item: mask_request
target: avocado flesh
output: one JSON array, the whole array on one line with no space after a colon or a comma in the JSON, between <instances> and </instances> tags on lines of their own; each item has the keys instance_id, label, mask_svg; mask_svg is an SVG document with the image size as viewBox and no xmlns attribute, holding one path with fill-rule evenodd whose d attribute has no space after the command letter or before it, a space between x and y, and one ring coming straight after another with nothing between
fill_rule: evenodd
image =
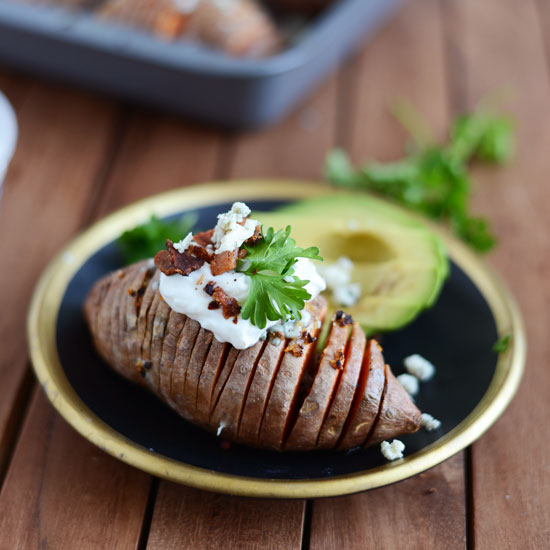
<instances>
[{"instance_id":1,"label":"avocado flesh","mask_svg":"<svg viewBox=\"0 0 550 550\"><path fill-rule=\"evenodd\" d=\"M354 262L352 281L361 283L362 294L357 304L345 308L369 333L396 329L412 321L421 311L434 303L448 274L448 263L444 248L438 237L414 217L380 200L362 196L359 201L338 195L338 200L321 201L324 197L293 204L275 212L254 214L266 227L271 226L277 229L291 225L293 237L301 247L317 246L326 263L332 263L342 256L346 256ZM331 303L333 309L341 309L337 304Z\"/></svg>"}]
</instances>

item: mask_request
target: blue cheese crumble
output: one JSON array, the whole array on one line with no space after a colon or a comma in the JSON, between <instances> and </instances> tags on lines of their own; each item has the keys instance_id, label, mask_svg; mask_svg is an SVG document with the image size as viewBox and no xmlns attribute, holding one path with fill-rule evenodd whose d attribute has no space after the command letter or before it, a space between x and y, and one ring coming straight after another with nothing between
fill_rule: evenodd
<instances>
[{"instance_id":1,"label":"blue cheese crumble","mask_svg":"<svg viewBox=\"0 0 550 550\"><path fill-rule=\"evenodd\" d=\"M427 413L423 413L422 416L422 427L428 431L430 432L438 429L441 427L441 423L442 422L437 419L436 419L431 415Z\"/></svg>"},{"instance_id":2,"label":"blue cheese crumble","mask_svg":"<svg viewBox=\"0 0 550 550\"><path fill-rule=\"evenodd\" d=\"M397 376L397 379L402 386L409 395L413 396L417 394L419 390L419 380L414 376L410 374L404 374Z\"/></svg>"},{"instance_id":3,"label":"blue cheese crumble","mask_svg":"<svg viewBox=\"0 0 550 550\"><path fill-rule=\"evenodd\" d=\"M380 448L383 455L389 462L394 460L403 458L403 452L405 449L404 443L399 440L395 439L391 443L387 441L382 441Z\"/></svg>"},{"instance_id":4,"label":"blue cheese crumble","mask_svg":"<svg viewBox=\"0 0 550 550\"><path fill-rule=\"evenodd\" d=\"M414 355L409 356L404 359L404 365L406 369L409 373L417 378L422 381L426 381L431 379L435 373L435 368L433 364L423 357L417 354L412 354Z\"/></svg>"}]
</instances>

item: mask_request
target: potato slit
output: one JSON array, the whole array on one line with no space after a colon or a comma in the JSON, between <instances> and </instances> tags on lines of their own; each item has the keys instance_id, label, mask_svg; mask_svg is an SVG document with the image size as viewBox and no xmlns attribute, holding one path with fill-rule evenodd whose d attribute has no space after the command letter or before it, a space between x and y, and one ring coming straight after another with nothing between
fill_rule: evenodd
<instances>
[{"instance_id":1,"label":"potato slit","mask_svg":"<svg viewBox=\"0 0 550 550\"><path fill-rule=\"evenodd\" d=\"M157 271L149 281L144 294L137 323L137 334L140 339L139 346L139 351L137 360L143 360L144 348L145 341L147 334L147 321L150 309L153 303L155 292L152 287L154 283L156 274L160 276L157 279L161 276Z\"/></svg>"},{"instance_id":2,"label":"potato slit","mask_svg":"<svg viewBox=\"0 0 550 550\"><path fill-rule=\"evenodd\" d=\"M344 350L344 364L338 375L338 378L330 396L327 408L326 409L321 423L321 427L317 436L316 445L318 444L320 436L322 432L323 427L330 412L333 404L335 400L346 369L348 364L349 357L351 350L351 325L348 329L348 333L346 342Z\"/></svg>"},{"instance_id":3,"label":"potato slit","mask_svg":"<svg viewBox=\"0 0 550 550\"><path fill-rule=\"evenodd\" d=\"M376 417L364 441L361 445L362 447L367 445L370 438L380 420L382 410L383 410L384 401L386 396L388 381L387 372L388 368L387 364L384 369L385 378L384 383L384 387L381 399L380 400L378 412Z\"/></svg>"},{"instance_id":4,"label":"potato slit","mask_svg":"<svg viewBox=\"0 0 550 550\"><path fill-rule=\"evenodd\" d=\"M227 383L229 379L234 366L238 357L238 352L235 348L231 348L228 356L227 361L224 367L228 367L222 369L218 378L218 379L214 385L213 390L211 401L210 414L209 416L211 417L218 403ZM221 383L221 387L215 396L216 391L216 385L219 380L222 380L223 371L227 371L227 374L223 380ZM214 403L212 405L212 399L214 399Z\"/></svg>"},{"instance_id":5,"label":"potato slit","mask_svg":"<svg viewBox=\"0 0 550 550\"><path fill-rule=\"evenodd\" d=\"M214 336L210 331L205 331L202 335L199 330L199 334L197 337L197 342L200 337L203 349L194 349L190 357L185 379L184 390L185 399L187 400L191 392L192 397L189 400L190 413L194 414L196 398L200 376L204 367L207 357L213 342ZM198 359L200 364L200 369L197 375L191 372L191 366L195 366L196 357L195 356L197 352L199 355ZM205 337L207 341L204 342Z\"/></svg>"},{"instance_id":6,"label":"potato slit","mask_svg":"<svg viewBox=\"0 0 550 550\"><path fill-rule=\"evenodd\" d=\"M170 310L165 330L161 351L159 372L160 370L160 392L167 402L172 405L171 392L171 386L173 365L179 339L186 322L185 316L172 310Z\"/></svg>"},{"instance_id":7,"label":"potato slit","mask_svg":"<svg viewBox=\"0 0 550 550\"><path fill-rule=\"evenodd\" d=\"M182 325L181 330L179 334L176 342L174 358L173 358L171 371L170 376L169 390L170 398L173 399L173 378L174 370L173 365L180 343L181 339L186 333L185 329L190 319L187 317Z\"/></svg>"},{"instance_id":8,"label":"potato slit","mask_svg":"<svg viewBox=\"0 0 550 550\"><path fill-rule=\"evenodd\" d=\"M264 403L259 425L256 435L256 442L258 439L262 428L265 415L271 394L278 374L283 361L286 345L286 341L281 347L280 352L275 369L271 378L270 382Z\"/></svg>"},{"instance_id":9,"label":"potato slit","mask_svg":"<svg viewBox=\"0 0 550 550\"><path fill-rule=\"evenodd\" d=\"M210 375L203 369L200 373L195 404L195 410L199 412L199 416L202 422L206 422L210 414L211 408L210 406L212 394L214 390L215 384L221 373L227 360L231 347L229 343L223 343L223 347L219 356L217 364L214 371L212 380L208 381L204 377ZM198 396L201 391L201 388L205 389L205 401L199 408ZM210 384L210 392L208 389Z\"/></svg>"},{"instance_id":10,"label":"potato slit","mask_svg":"<svg viewBox=\"0 0 550 550\"><path fill-rule=\"evenodd\" d=\"M367 383L368 376L370 372L369 363L369 345L367 341L364 351L362 361L361 372L350 409L343 428L335 448L339 448L339 447L346 436L351 424L355 418L355 417L358 412L359 408Z\"/></svg>"},{"instance_id":11,"label":"potato slit","mask_svg":"<svg viewBox=\"0 0 550 550\"><path fill-rule=\"evenodd\" d=\"M174 376L176 369L173 368L172 379L172 399L180 406L181 399L183 398L184 385L188 367L191 359L192 353L200 333L200 325L195 321L190 318L188 318L186 322L184 331L188 337L190 332L192 341L190 346L184 348L186 357L183 358L182 354L178 355L179 345L182 342L179 339L174 362L175 367L178 360L178 368L182 368L181 376L179 376L179 388L175 386ZM180 365L180 363L184 358L185 362ZM194 336L192 333L194 330Z\"/></svg>"},{"instance_id":12,"label":"potato slit","mask_svg":"<svg viewBox=\"0 0 550 550\"><path fill-rule=\"evenodd\" d=\"M237 425L236 434L238 434L243 413L248 395L253 379L255 373L260 360L263 353L268 343L267 338L263 343L261 348L254 361L254 363L248 378L244 394L242 399L237 421Z\"/></svg>"},{"instance_id":13,"label":"potato slit","mask_svg":"<svg viewBox=\"0 0 550 550\"><path fill-rule=\"evenodd\" d=\"M293 400L290 405L289 412L286 423L283 430L282 445L284 447L298 419L300 410L311 390L321 364L322 355L318 356L315 352L308 357L301 374L298 383L298 390ZM331 327L328 335L327 342L332 333L334 324L331 321Z\"/></svg>"},{"instance_id":14,"label":"potato slit","mask_svg":"<svg viewBox=\"0 0 550 550\"><path fill-rule=\"evenodd\" d=\"M160 372L162 360L162 351L164 344L168 323L172 310L160 296L156 316L157 321L162 313L162 317L158 323L153 324L152 342L151 349L151 358L153 365L152 370L156 377L156 384L160 393ZM157 355L158 350L158 360L156 359Z\"/></svg>"},{"instance_id":15,"label":"potato slit","mask_svg":"<svg viewBox=\"0 0 550 550\"><path fill-rule=\"evenodd\" d=\"M143 302L143 299L140 299L140 294L142 298L148 286L156 271L156 267L150 267L145 270L145 273L143 279L136 293L134 302L135 306L136 317L140 318L139 316Z\"/></svg>"}]
</instances>

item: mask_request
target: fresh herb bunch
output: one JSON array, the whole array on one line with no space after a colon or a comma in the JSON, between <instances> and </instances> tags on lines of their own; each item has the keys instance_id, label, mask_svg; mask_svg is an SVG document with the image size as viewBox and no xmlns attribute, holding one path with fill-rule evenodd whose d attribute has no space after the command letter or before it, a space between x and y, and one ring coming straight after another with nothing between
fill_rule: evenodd
<instances>
[{"instance_id":1,"label":"fresh herb bunch","mask_svg":"<svg viewBox=\"0 0 550 550\"><path fill-rule=\"evenodd\" d=\"M353 167L346 153L338 148L327 155L325 171L326 177L337 186L353 189L368 189L388 197L427 216L442 220L449 220L452 231L479 252L485 252L491 249L496 241L487 218L472 216L469 209L469 198L472 188L467 166L473 159L498 164L510 159L514 151L514 137L513 124L508 118L481 111L459 117L452 126L448 143L442 146L435 144L420 118L408 105L402 103L395 115L413 136L413 152L402 160L386 163L368 162L357 170Z\"/></svg>"},{"instance_id":2,"label":"fresh herb bunch","mask_svg":"<svg viewBox=\"0 0 550 550\"><path fill-rule=\"evenodd\" d=\"M166 239L177 241L193 229L197 221L197 215L194 213L189 213L176 220L170 221L159 220L155 215L152 215L149 221L130 230L125 231L119 238L117 242L120 248L125 262L129 264L144 259L154 257L157 252L165 246Z\"/></svg>"},{"instance_id":3,"label":"fresh herb bunch","mask_svg":"<svg viewBox=\"0 0 550 550\"><path fill-rule=\"evenodd\" d=\"M294 265L299 257L321 260L318 247L311 247L304 249L296 246L295 240L290 237L291 226L287 226L285 230L274 231L272 227L268 228L265 234L262 226L262 239L256 244L252 246L244 245L247 255L238 261L237 270L251 277L251 287L246 301L241 312L243 319L250 319L251 323L261 329L265 328L267 321L286 320L288 316L297 319L301 318L300 311L304 308L305 302L312 297L304 287L309 281L299 279L294 273Z\"/></svg>"}]
</instances>

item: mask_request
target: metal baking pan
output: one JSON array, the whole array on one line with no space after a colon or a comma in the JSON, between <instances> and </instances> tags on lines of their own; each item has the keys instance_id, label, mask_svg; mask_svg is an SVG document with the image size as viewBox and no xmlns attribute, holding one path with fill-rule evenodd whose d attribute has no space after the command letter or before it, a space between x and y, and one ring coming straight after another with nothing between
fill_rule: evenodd
<instances>
[{"instance_id":1,"label":"metal baking pan","mask_svg":"<svg viewBox=\"0 0 550 550\"><path fill-rule=\"evenodd\" d=\"M36 5L0 0L0 63L47 75L134 100L141 101L197 119L232 128L252 128L275 122L303 97L394 10L401 0L339 0L313 19L300 39L281 53L261 60L237 59L200 46L182 42L165 42L147 32L99 20L90 13L72 12L51 5Z\"/></svg>"}]
</instances>

